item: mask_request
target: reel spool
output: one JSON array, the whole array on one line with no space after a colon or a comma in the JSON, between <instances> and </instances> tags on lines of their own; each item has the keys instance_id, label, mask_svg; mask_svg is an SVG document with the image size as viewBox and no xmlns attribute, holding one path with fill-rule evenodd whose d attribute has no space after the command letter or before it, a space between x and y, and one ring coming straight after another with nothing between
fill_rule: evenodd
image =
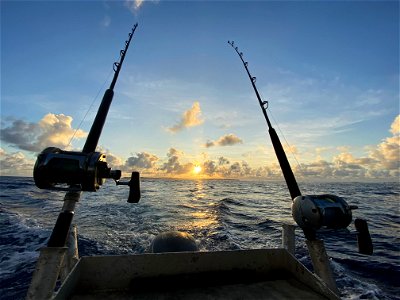
<instances>
[{"instance_id":1,"label":"reel spool","mask_svg":"<svg viewBox=\"0 0 400 300\"><path fill-rule=\"evenodd\" d=\"M334 195L324 194L322 195L314 195L298 196L293 200L292 209L292 215L297 224L303 229L317 230L322 227L337 229L345 228L352 222L352 210L357 208L357 206L349 206L343 198Z\"/></svg>"}]
</instances>

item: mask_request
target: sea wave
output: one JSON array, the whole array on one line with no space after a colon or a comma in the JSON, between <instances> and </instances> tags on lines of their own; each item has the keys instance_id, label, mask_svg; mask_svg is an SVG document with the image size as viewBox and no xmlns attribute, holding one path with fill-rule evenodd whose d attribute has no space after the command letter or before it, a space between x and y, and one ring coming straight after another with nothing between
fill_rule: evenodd
<instances>
[{"instance_id":1,"label":"sea wave","mask_svg":"<svg viewBox=\"0 0 400 300\"><path fill-rule=\"evenodd\" d=\"M161 232L171 230L185 231L193 235L201 251L207 251L280 247L281 241L281 227L283 223L292 223L289 195L285 184L277 182L264 182L201 180L197 181L184 180L142 179L142 199L135 206L126 202L128 190L107 182L98 193L85 193L77 206L74 222L78 227L78 240L80 255L126 254L147 252L154 237ZM354 212L354 217L368 219L376 253L371 257L358 254L356 231L352 225L347 230L321 230L318 235L323 239L332 262L333 270L344 299L397 299L400 275L399 238L400 218L398 214L398 199L400 183L302 183L303 193L315 194L332 193L345 196L350 205L358 205L359 209ZM37 190L31 178L9 177L0 177L0 292L2 299L23 299L33 272L39 249L45 245L62 205L63 193ZM306 267L313 269L304 241L304 234L296 228L296 256Z\"/></svg>"}]
</instances>

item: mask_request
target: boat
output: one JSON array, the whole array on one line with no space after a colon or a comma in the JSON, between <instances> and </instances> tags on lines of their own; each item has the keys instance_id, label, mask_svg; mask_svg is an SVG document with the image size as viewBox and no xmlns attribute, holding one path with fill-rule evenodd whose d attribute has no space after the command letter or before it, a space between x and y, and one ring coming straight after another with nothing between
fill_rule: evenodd
<instances>
[{"instance_id":1,"label":"boat","mask_svg":"<svg viewBox=\"0 0 400 300\"><path fill-rule=\"evenodd\" d=\"M52 147L44 149L38 156L33 173L36 186L42 189L65 191L64 203L46 247L42 248L26 298L30 299L340 299L340 292L337 288L323 241L318 239L316 233L321 228L345 228L352 222L352 212L356 207L348 205L342 198L334 195L302 195L277 134L270 122L267 113L268 101L262 101L255 84L256 78L251 75L242 53L233 42L228 42L238 54L248 75L268 125L269 133L292 200L292 215L298 226L282 223L282 246L278 248L206 252L198 251L194 239L188 234L181 232L160 233L153 241L150 253L127 255L95 256L79 257L76 228L72 223L76 203L83 192L97 192L106 179L113 179L117 185L128 185L130 190L128 201L129 205L140 205L140 174L133 171L128 182L121 181L121 171L109 168L104 154L95 151L113 98L113 91L130 44L138 24L135 24L128 36L118 62L114 63L114 77L104 96L82 151L67 151ZM295 230L297 226L305 233L307 247L313 264L314 273L307 269L295 256ZM356 219L360 253L372 254L372 245L366 220Z\"/></svg>"}]
</instances>

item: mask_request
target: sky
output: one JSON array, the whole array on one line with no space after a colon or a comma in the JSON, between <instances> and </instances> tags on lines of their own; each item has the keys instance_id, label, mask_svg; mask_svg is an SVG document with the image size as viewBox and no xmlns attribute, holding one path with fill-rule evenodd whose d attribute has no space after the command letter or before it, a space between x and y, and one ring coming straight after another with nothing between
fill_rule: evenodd
<instances>
[{"instance_id":1,"label":"sky","mask_svg":"<svg viewBox=\"0 0 400 300\"><path fill-rule=\"evenodd\" d=\"M104 92L112 81L112 63L116 61L133 25L139 23L114 90L114 98L97 150L106 154L109 166L127 174L135 170L145 177L276 179L283 178L268 134L268 128L246 72L237 54L227 42L233 40L246 61L262 98L269 103L268 114L280 138L298 180L400 180L399 53L399 1L107 1L2 1L1 5L1 118L0 175L31 176L37 154L46 147L55 146L65 150L81 151Z\"/></svg>"}]
</instances>

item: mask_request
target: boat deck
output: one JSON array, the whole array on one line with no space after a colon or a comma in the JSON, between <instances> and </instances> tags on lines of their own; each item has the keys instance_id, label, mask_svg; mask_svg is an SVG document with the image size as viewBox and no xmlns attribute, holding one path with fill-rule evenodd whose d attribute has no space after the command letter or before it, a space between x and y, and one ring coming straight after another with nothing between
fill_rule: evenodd
<instances>
[{"instance_id":1,"label":"boat deck","mask_svg":"<svg viewBox=\"0 0 400 300\"><path fill-rule=\"evenodd\" d=\"M146 290L125 290L100 291L88 293L82 292L75 294L71 299L76 300L80 299L84 300L95 299L119 299L123 300L128 299L141 299L145 300L156 299L162 300L173 299L191 299L195 300L218 299L301 299L330 299L317 293L295 279L286 278L279 280L266 280L253 283L220 284L204 285L201 283L196 286L189 286L180 285L175 288L160 288L155 284L150 284L146 286Z\"/></svg>"},{"instance_id":2,"label":"boat deck","mask_svg":"<svg viewBox=\"0 0 400 300\"><path fill-rule=\"evenodd\" d=\"M339 299L320 279L310 272L288 252L284 249L263 249L257 250L222 251L216 252L191 252L112 256L82 257L59 290L54 299L188 299Z\"/></svg>"}]
</instances>

